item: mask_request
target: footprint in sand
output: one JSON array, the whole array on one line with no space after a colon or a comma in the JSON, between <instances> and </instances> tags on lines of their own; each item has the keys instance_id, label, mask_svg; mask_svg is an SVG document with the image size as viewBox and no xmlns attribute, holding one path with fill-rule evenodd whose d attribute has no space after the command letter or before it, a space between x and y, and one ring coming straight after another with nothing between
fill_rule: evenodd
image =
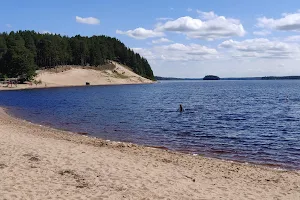
<instances>
[{"instance_id":1,"label":"footprint in sand","mask_svg":"<svg viewBox=\"0 0 300 200\"><path fill-rule=\"evenodd\" d=\"M41 160L37 157L34 156L28 159L31 161L36 162L40 161Z\"/></svg>"},{"instance_id":2,"label":"footprint in sand","mask_svg":"<svg viewBox=\"0 0 300 200\"><path fill-rule=\"evenodd\" d=\"M4 169L4 168L8 167L8 166L2 163L0 163L0 169Z\"/></svg>"},{"instance_id":3,"label":"footprint in sand","mask_svg":"<svg viewBox=\"0 0 300 200\"><path fill-rule=\"evenodd\" d=\"M29 154L25 154L22 156L26 157L29 157L29 161L37 162L41 160L40 159L37 155L34 155L30 153Z\"/></svg>"},{"instance_id":4,"label":"footprint in sand","mask_svg":"<svg viewBox=\"0 0 300 200\"><path fill-rule=\"evenodd\" d=\"M74 179L75 179L76 183L76 188L84 188L89 187L89 184L85 181L86 180L75 172L76 171L70 170L62 170L58 172L61 175L66 177L70 177Z\"/></svg>"}]
</instances>

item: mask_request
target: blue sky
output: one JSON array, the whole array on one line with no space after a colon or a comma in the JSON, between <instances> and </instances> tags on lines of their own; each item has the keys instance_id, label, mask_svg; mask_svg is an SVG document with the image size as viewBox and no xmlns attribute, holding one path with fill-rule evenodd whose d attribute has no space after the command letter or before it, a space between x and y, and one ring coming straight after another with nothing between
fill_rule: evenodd
<instances>
[{"instance_id":1,"label":"blue sky","mask_svg":"<svg viewBox=\"0 0 300 200\"><path fill-rule=\"evenodd\" d=\"M182 77L201 77L207 74L215 74L223 77L279 75L300 75L300 4L297 0L281 1L259 1L255 0L251 1L226 0L220 1L213 0L209 1L190 0L182 1L167 0L155 1L127 0L129 1L113 0L109 1L93 0L80 1L74 0L59 0L46 1L30 0L24 1L10 0L1 3L0 31L34 30L41 32L48 32L71 36L79 34L87 36L98 35L107 35L118 38L128 46L148 59L156 75Z\"/></svg>"}]
</instances>

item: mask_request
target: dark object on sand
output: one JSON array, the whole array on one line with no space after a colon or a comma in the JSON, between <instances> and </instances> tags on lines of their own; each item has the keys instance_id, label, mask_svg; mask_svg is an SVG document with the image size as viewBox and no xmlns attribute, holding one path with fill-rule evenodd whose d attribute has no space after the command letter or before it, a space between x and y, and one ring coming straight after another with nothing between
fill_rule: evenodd
<instances>
[{"instance_id":1,"label":"dark object on sand","mask_svg":"<svg viewBox=\"0 0 300 200\"><path fill-rule=\"evenodd\" d=\"M83 135L89 135L89 133L83 132L79 132L76 134Z\"/></svg>"},{"instance_id":2,"label":"dark object on sand","mask_svg":"<svg viewBox=\"0 0 300 200\"><path fill-rule=\"evenodd\" d=\"M86 82L86 85L90 85L90 83L88 82Z\"/></svg>"}]
</instances>

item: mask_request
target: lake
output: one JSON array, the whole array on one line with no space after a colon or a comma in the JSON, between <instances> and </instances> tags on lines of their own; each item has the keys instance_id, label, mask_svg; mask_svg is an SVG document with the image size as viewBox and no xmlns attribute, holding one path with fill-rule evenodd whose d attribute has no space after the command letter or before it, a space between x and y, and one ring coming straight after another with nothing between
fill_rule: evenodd
<instances>
[{"instance_id":1,"label":"lake","mask_svg":"<svg viewBox=\"0 0 300 200\"><path fill-rule=\"evenodd\" d=\"M140 85L98 86L42 89L15 91L0 91L0 105L9 108L9 112L13 115L32 122L70 131L88 133L93 136L111 140L130 142L150 146L162 146L172 150L218 158L273 166L291 169L300 169L300 81L295 80L269 81L162 81L156 84ZM178 112L179 104L183 104L184 112Z\"/></svg>"}]
</instances>

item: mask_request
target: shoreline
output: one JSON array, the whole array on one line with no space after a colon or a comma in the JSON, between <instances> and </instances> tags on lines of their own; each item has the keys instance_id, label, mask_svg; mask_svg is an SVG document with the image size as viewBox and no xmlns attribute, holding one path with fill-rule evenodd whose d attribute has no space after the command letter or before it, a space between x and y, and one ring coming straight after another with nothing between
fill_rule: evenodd
<instances>
[{"instance_id":1,"label":"shoreline","mask_svg":"<svg viewBox=\"0 0 300 200\"><path fill-rule=\"evenodd\" d=\"M156 81L151 81L153 82L145 83L147 82L135 83L113 83L109 84L105 83L106 84L87 85L60 85L54 86L56 85L44 86L30 86L26 84L18 84L18 85L25 86L27 87L6 87L0 86L0 92L3 91L10 91L27 90L45 89L66 88L70 88L83 87L89 87L106 86L110 86L135 85L143 85L154 84L158 82Z\"/></svg>"},{"instance_id":2,"label":"shoreline","mask_svg":"<svg viewBox=\"0 0 300 200\"><path fill-rule=\"evenodd\" d=\"M47 197L60 198L80 198L139 199L145 198L156 199L167 197L174 199L198 199L202 198L209 199L221 198L230 199L300 199L300 171L280 170L264 166L241 163L185 154L152 147L147 147L129 143L108 141L97 138L60 130L36 124L13 117L5 112L5 108L0 108L0 123L1 127L0 134L0 172L0 178L5 181L0 182L0 196L10 199L17 198L34 198L42 199Z\"/></svg>"},{"instance_id":3,"label":"shoreline","mask_svg":"<svg viewBox=\"0 0 300 200\"><path fill-rule=\"evenodd\" d=\"M135 142L117 141L109 139L104 139L100 137L94 136L89 133L85 132L81 132L71 131L64 129L63 127L59 128L51 127L50 125L46 125L33 122L27 120L13 115L13 114L9 112L9 107L0 106L0 114L2 110L5 114L15 119L26 122L27 123L32 124L57 131L61 131L64 133L71 133L75 135L83 136L88 138L95 139L108 142L121 143L134 145L146 148L150 148L159 149L165 151L186 155L199 156L210 159L214 159L226 162L232 162L241 164L250 165L257 167L268 168L281 171L283 170L300 172L300 168L292 167L285 167L284 165L269 163L259 163L248 161L230 159L222 158L215 156L210 156L201 154L197 154L190 152L182 150L177 150L171 149L165 146L159 146L155 145L155 146L139 144L133 143ZM77 87L82 87L80 86L74 86ZM144 84L148 84L150 83L146 83Z\"/></svg>"},{"instance_id":4,"label":"shoreline","mask_svg":"<svg viewBox=\"0 0 300 200\"><path fill-rule=\"evenodd\" d=\"M41 124L28 121L28 120L15 116L11 113L9 112L9 108L7 107L0 106L0 115L2 111L3 112L10 117L17 120L22 121L26 123L31 124L49 129L56 131L60 131L64 133L61 134L68 133L70 133L76 135L98 140L108 142L116 143L120 143L133 145L145 148L152 148L174 153L178 153L183 155L194 156L200 156L204 158L220 160L220 161L237 163L247 165L251 165L255 167L269 168L274 170L285 171L293 171L300 172L300 169L296 168L290 168L270 163L258 163L246 161L238 160L225 159L211 156L207 156L200 154L196 154L189 152L185 151L173 150L165 146L155 146L139 144L132 142L117 141L108 139L104 139L100 137L94 136L86 132L79 132L71 131L61 128L57 128L46 125Z\"/></svg>"}]
</instances>

